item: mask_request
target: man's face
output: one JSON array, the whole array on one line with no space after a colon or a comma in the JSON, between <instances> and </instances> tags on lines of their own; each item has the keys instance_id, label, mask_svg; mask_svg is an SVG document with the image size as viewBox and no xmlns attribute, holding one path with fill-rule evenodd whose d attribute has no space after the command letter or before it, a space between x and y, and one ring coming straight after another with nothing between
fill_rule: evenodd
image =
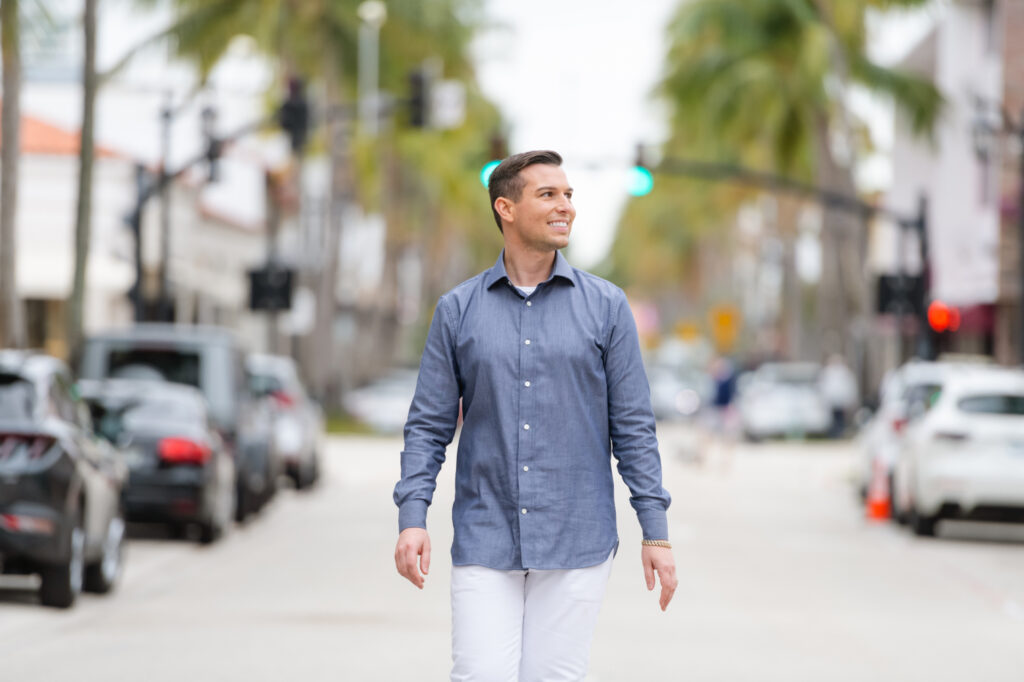
<instances>
[{"instance_id":1,"label":"man's face","mask_svg":"<svg viewBox=\"0 0 1024 682\"><path fill-rule=\"evenodd\" d=\"M525 183L520 199L510 205L512 221L506 220L504 230L506 240L514 239L530 250L553 251L567 246L576 211L571 201L573 192L561 167L548 164L534 164L522 170L519 174Z\"/></svg>"}]
</instances>

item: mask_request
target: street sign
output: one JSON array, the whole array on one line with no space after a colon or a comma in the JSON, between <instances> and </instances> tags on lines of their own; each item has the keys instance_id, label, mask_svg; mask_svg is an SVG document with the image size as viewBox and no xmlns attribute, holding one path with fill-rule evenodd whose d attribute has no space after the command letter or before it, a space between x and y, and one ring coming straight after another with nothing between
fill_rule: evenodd
<instances>
[{"instance_id":1,"label":"street sign","mask_svg":"<svg viewBox=\"0 0 1024 682\"><path fill-rule=\"evenodd\" d=\"M287 310L291 308L294 276L294 270L277 266L266 266L259 269L249 271L250 287L250 309L272 311Z\"/></svg>"},{"instance_id":2,"label":"street sign","mask_svg":"<svg viewBox=\"0 0 1024 682\"><path fill-rule=\"evenodd\" d=\"M881 314L913 314L920 315L924 310L924 281L922 275L878 275L877 284L876 313Z\"/></svg>"}]
</instances>

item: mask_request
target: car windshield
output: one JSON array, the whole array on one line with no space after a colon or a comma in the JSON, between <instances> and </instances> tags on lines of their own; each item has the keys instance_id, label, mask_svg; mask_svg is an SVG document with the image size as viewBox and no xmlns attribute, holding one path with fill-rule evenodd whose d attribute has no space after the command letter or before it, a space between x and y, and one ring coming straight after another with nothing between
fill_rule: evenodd
<instances>
[{"instance_id":1,"label":"car windshield","mask_svg":"<svg viewBox=\"0 0 1024 682\"><path fill-rule=\"evenodd\" d=\"M990 394L986 395L977 395L961 399L958 403L959 410L969 413L1001 415L1024 416L1024 395L1010 394Z\"/></svg>"},{"instance_id":2,"label":"car windshield","mask_svg":"<svg viewBox=\"0 0 1024 682\"><path fill-rule=\"evenodd\" d=\"M280 378L271 374L254 372L250 372L248 377L249 391L256 395L263 395L280 391L285 390L284 385Z\"/></svg>"},{"instance_id":3,"label":"car windshield","mask_svg":"<svg viewBox=\"0 0 1024 682\"><path fill-rule=\"evenodd\" d=\"M7 419L30 419L34 413L36 398L33 385L20 376L9 374L0 374L0 418Z\"/></svg>"},{"instance_id":4,"label":"car windshield","mask_svg":"<svg viewBox=\"0 0 1024 682\"><path fill-rule=\"evenodd\" d=\"M816 367L812 366L795 365L791 366L779 365L774 365L763 368L763 379L768 382L793 386L810 386L815 385L818 379L818 371Z\"/></svg>"},{"instance_id":5,"label":"car windshield","mask_svg":"<svg viewBox=\"0 0 1024 682\"><path fill-rule=\"evenodd\" d=\"M905 404L910 405L920 403L929 408L934 405L940 396L942 387L941 384L919 384L906 387L901 398Z\"/></svg>"}]
</instances>

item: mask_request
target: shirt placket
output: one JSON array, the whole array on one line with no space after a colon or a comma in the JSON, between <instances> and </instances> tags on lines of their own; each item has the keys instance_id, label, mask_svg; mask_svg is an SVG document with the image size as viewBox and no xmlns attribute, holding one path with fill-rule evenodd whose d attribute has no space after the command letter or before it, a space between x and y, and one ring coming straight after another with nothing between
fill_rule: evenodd
<instances>
[{"instance_id":1,"label":"shirt placket","mask_svg":"<svg viewBox=\"0 0 1024 682\"><path fill-rule=\"evenodd\" d=\"M537 521L532 505L537 500L535 480L534 461L536 450L535 444L539 435L535 418L538 414L536 407L535 371L539 364L536 359L541 341L538 337L538 327L534 313L534 295L519 300L520 326L520 351L519 374L517 378L517 388L519 392L519 409L517 470L519 497L519 519L521 550L524 562L531 561L530 541L534 534L531 530Z\"/></svg>"}]
</instances>

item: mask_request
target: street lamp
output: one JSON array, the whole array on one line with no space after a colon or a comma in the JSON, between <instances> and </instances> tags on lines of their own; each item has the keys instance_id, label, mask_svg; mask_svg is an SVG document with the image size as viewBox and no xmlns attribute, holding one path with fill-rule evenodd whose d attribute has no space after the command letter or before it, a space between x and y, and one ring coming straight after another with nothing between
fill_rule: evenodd
<instances>
[{"instance_id":1,"label":"street lamp","mask_svg":"<svg viewBox=\"0 0 1024 682\"><path fill-rule=\"evenodd\" d=\"M385 3L379 0L367 0L358 6L357 13L361 21L359 33L358 92L360 119L361 127L367 136L376 137L378 130L379 32L388 15Z\"/></svg>"},{"instance_id":2,"label":"street lamp","mask_svg":"<svg viewBox=\"0 0 1024 682\"><path fill-rule=\"evenodd\" d=\"M992 158L999 138L1003 136L1016 136L1019 141L1019 166L1017 215L1018 231L1018 305L1018 351L1020 360L1024 365L1024 111L1019 120L1015 122L1010 115L992 102L975 97L975 112L971 133L974 150L980 163L988 164Z\"/></svg>"}]
</instances>

